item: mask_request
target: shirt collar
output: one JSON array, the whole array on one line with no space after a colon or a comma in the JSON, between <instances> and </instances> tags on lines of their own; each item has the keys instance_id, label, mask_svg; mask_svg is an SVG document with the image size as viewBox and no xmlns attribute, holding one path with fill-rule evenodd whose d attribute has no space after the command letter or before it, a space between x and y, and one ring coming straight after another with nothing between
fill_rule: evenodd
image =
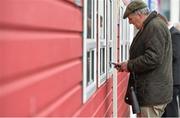
<instances>
[{"instance_id":1,"label":"shirt collar","mask_svg":"<svg viewBox=\"0 0 180 118\"><path fill-rule=\"evenodd\" d=\"M174 26L171 24L170 24L168 25L168 29L170 29Z\"/></svg>"}]
</instances>

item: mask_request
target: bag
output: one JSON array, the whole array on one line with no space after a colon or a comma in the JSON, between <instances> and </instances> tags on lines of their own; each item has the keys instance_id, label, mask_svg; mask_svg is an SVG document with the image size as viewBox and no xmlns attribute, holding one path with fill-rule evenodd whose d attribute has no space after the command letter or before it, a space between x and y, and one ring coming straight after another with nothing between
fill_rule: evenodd
<instances>
[{"instance_id":1,"label":"bag","mask_svg":"<svg viewBox=\"0 0 180 118\"><path fill-rule=\"evenodd\" d=\"M125 102L130 105L132 105L132 108L133 114L140 113L140 107L137 99L136 92L136 84L135 75L136 74L132 73L131 72L128 84L128 86L125 97Z\"/></svg>"}]
</instances>

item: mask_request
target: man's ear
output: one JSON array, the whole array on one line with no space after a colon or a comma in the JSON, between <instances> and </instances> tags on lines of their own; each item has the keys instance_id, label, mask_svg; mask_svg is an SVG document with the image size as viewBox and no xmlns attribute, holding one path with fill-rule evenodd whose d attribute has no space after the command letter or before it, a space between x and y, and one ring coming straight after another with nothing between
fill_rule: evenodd
<instances>
[{"instance_id":1,"label":"man's ear","mask_svg":"<svg viewBox=\"0 0 180 118\"><path fill-rule=\"evenodd\" d=\"M143 18L143 15L139 13L136 14L141 18Z\"/></svg>"}]
</instances>

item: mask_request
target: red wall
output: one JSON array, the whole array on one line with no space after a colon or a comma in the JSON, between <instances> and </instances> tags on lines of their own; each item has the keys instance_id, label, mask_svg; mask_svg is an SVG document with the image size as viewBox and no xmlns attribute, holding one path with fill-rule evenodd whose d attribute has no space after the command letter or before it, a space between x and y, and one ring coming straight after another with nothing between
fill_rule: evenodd
<instances>
[{"instance_id":1,"label":"red wall","mask_svg":"<svg viewBox=\"0 0 180 118\"><path fill-rule=\"evenodd\" d=\"M127 105L124 101L124 97L127 89L128 79L128 74L124 72L119 72L118 75L118 117L129 117L130 113L129 105Z\"/></svg>"},{"instance_id":2,"label":"red wall","mask_svg":"<svg viewBox=\"0 0 180 118\"><path fill-rule=\"evenodd\" d=\"M1 0L0 3L0 116L112 116L113 111L112 102L112 79L108 79L107 82L97 89L96 93L84 104L82 102L82 71L83 73L82 64L82 46L83 42L82 35L82 16L83 14L81 6L77 6L72 0ZM123 94L125 81L119 82L118 92L120 93L118 97L119 116L123 116L127 114L126 107L121 98Z\"/></svg>"},{"instance_id":3,"label":"red wall","mask_svg":"<svg viewBox=\"0 0 180 118\"><path fill-rule=\"evenodd\" d=\"M82 15L81 8L69 1L61 0L1 0L0 5L0 58L0 116L50 116L48 115L57 116L70 116L82 105L82 88L81 84L82 80Z\"/></svg>"}]
</instances>

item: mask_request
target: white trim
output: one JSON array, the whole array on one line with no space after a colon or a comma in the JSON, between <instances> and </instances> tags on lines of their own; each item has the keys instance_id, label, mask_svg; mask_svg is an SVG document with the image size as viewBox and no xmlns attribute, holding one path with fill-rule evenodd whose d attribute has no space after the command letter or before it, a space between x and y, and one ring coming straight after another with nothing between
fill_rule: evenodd
<instances>
[{"instance_id":1,"label":"white trim","mask_svg":"<svg viewBox=\"0 0 180 118\"><path fill-rule=\"evenodd\" d=\"M125 9L125 5L123 4L121 4L120 7L120 12L119 10L120 14L120 21L119 19L120 27L119 33L120 35L120 43L119 41L120 49L119 56L120 62L122 62L128 60L129 56L130 39L131 33L130 24L129 24L127 19L123 19L123 14Z\"/></svg>"},{"instance_id":2,"label":"white trim","mask_svg":"<svg viewBox=\"0 0 180 118\"><path fill-rule=\"evenodd\" d=\"M107 72L106 69L107 59L106 59L107 56L106 52L107 54L106 41L106 1L102 0L97 0L98 4L98 87L100 87L106 80L106 76ZM106 57L102 59L104 59L104 61L104 65L101 64L103 61L100 60L101 55L102 57ZM102 49L104 49L104 53L102 55L101 50ZM102 75L100 71L103 70L104 68L104 72ZM100 26L102 22L103 24L101 25L103 25L102 29Z\"/></svg>"},{"instance_id":3,"label":"white trim","mask_svg":"<svg viewBox=\"0 0 180 118\"><path fill-rule=\"evenodd\" d=\"M95 4L92 4L92 8L94 12L92 17L93 21L92 21L94 25L94 30L93 28L94 33L91 32L91 37L93 33L94 35L94 39L88 39L87 36L87 0L84 0L84 8L83 17L84 15L83 24L83 103L85 103L96 90L96 60L96 30L96 4L95 0L91 0L93 1L91 2ZM92 53L94 50L94 73L93 71L94 81L89 85L87 85L87 54L88 50L90 53L90 58L91 60L92 58ZM89 66L90 66L90 71L93 70L91 64L92 63L90 59L90 62L91 62ZM92 79L92 73L90 73L90 79Z\"/></svg>"},{"instance_id":4,"label":"white trim","mask_svg":"<svg viewBox=\"0 0 180 118\"><path fill-rule=\"evenodd\" d=\"M87 73L88 72L84 71L86 67L87 69L86 65L86 61L87 59L86 54L86 50L85 52L86 48L86 40L85 42L87 34L86 30L87 32L87 27L85 27L86 25L87 17L84 16L86 16L87 8L86 10L87 6L87 5L85 1L84 2L84 8L83 17L84 15L83 19L84 17L83 22L83 32L84 30L83 34L83 103L85 103L87 96L85 93L86 93L86 81L84 81L84 78L86 78Z\"/></svg>"},{"instance_id":5,"label":"white trim","mask_svg":"<svg viewBox=\"0 0 180 118\"><path fill-rule=\"evenodd\" d=\"M121 34L118 36L120 36L119 47L119 54L120 52L119 57L119 61L122 62L123 60L123 58L122 58L124 54L123 52L124 52L122 47L123 45L122 44L123 40L121 39L124 39L124 35L123 31L124 29L123 28L124 24L123 19L123 13L124 7L123 9L123 5L121 2L119 9L119 18L120 16L119 21L119 25L120 23L119 28L119 32L117 33Z\"/></svg>"},{"instance_id":6,"label":"white trim","mask_svg":"<svg viewBox=\"0 0 180 118\"><path fill-rule=\"evenodd\" d=\"M112 78L113 72L113 68L112 64L110 67L110 60L111 62L114 62L114 58L113 51L114 53L114 48L113 41L114 43L113 37L113 33L114 35L113 30L113 13L112 15L113 11L113 6L111 5L113 5L111 0L106 1L108 2L107 5L108 5L107 9L108 7L107 12L107 33L106 31L107 37L107 78L108 80L111 76ZM111 61L110 59L110 55L111 57ZM110 49L111 47L111 51Z\"/></svg>"},{"instance_id":7,"label":"white trim","mask_svg":"<svg viewBox=\"0 0 180 118\"><path fill-rule=\"evenodd\" d=\"M118 9L118 1L114 0L112 0L113 12L113 22L114 20L113 25L113 34L114 34L112 39L114 40L113 46L115 50L113 52L114 57L117 57L117 40L114 39L117 39L117 26L118 22L117 21L117 17L119 14L117 13ZM114 68L113 70L113 118L117 118L118 114L118 107L117 103L118 105L117 99L118 101L117 96L117 72ZM114 58L114 61L117 62L117 58ZM119 2L121 2L120 0Z\"/></svg>"}]
</instances>

